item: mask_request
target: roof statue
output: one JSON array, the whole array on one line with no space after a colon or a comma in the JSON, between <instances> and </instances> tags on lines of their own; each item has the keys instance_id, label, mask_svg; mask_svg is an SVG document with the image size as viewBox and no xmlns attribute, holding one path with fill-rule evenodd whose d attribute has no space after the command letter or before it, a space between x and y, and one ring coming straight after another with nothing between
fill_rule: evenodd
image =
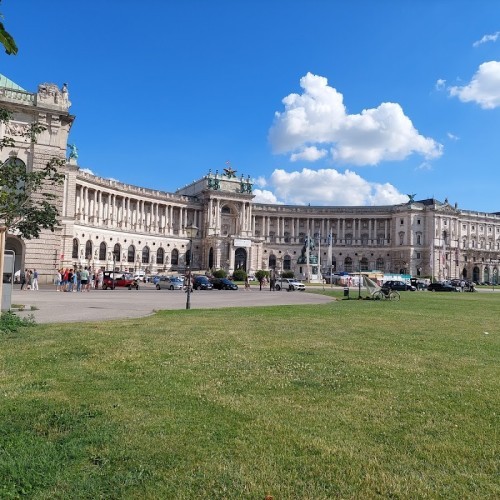
<instances>
[{"instance_id":1,"label":"roof statue","mask_svg":"<svg viewBox=\"0 0 500 500\"><path fill-rule=\"evenodd\" d=\"M70 150L69 155L69 159L71 163L72 161L76 164L76 160L78 159L78 150L75 144L68 144L67 146Z\"/></svg>"},{"instance_id":2,"label":"roof statue","mask_svg":"<svg viewBox=\"0 0 500 500\"><path fill-rule=\"evenodd\" d=\"M411 204L415 202L415 199L416 193L412 194L407 194L408 198L409 196L408 204Z\"/></svg>"},{"instance_id":3,"label":"roof statue","mask_svg":"<svg viewBox=\"0 0 500 500\"><path fill-rule=\"evenodd\" d=\"M232 168L230 162L226 160L226 164L229 165L225 168L224 169L224 175L225 175L229 178L234 178L236 177L236 173L237 171Z\"/></svg>"}]
</instances>

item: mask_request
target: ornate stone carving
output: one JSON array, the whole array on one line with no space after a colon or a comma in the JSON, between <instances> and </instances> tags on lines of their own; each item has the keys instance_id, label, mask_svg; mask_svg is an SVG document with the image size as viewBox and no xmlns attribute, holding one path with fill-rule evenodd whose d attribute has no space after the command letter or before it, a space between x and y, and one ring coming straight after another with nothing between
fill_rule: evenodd
<instances>
[{"instance_id":1,"label":"ornate stone carving","mask_svg":"<svg viewBox=\"0 0 500 500\"><path fill-rule=\"evenodd\" d=\"M12 121L7 123L6 128L6 135L15 136L25 136L28 132L29 124L24 124L13 122Z\"/></svg>"}]
</instances>

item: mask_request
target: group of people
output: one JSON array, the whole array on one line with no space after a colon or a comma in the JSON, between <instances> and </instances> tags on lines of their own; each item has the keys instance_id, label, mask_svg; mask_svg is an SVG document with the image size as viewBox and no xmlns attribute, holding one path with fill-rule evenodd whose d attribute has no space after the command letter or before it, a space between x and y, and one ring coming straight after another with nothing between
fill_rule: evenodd
<instances>
[{"instance_id":1,"label":"group of people","mask_svg":"<svg viewBox=\"0 0 500 500\"><path fill-rule=\"evenodd\" d=\"M69 269L69 268L57 270L54 280L54 284L56 285L56 291L71 292L89 292L91 288L97 289L97 288L102 287L103 279L103 274L102 270L97 271L93 270L89 267L85 267L82 269Z\"/></svg>"},{"instance_id":2,"label":"group of people","mask_svg":"<svg viewBox=\"0 0 500 500\"><path fill-rule=\"evenodd\" d=\"M30 270L25 268L24 272L22 269L20 274L21 290L38 290L38 273L36 269Z\"/></svg>"}]
</instances>

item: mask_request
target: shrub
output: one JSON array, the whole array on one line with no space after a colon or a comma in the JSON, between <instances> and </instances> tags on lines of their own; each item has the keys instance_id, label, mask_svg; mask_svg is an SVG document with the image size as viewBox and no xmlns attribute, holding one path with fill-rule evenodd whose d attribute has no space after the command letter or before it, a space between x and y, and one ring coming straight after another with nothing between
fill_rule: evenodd
<instances>
[{"instance_id":1,"label":"shrub","mask_svg":"<svg viewBox=\"0 0 500 500\"><path fill-rule=\"evenodd\" d=\"M9 311L7 312L3 312L0 316L0 333L6 333L17 332L20 327L25 327L34 326L35 322L33 316L31 315L26 318L20 318L13 313Z\"/></svg>"},{"instance_id":2,"label":"shrub","mask_svg":"<svg viewBox=\"0 0 500 500\"><path fill-rule=\"evenodd\" d=\"M294 278L294 272L290 270L287 270L282 272L282 277L285 278Z\"/></svg>"},{"instance_id":3,"label":"shrub","mask_svg":"<svg viewBox=\"0 0 500 500\"><path fill-rule=\"evenodd\" d=\"M256 279L260 282L263 278L267 278L269 276L269 272L267 271L262 270L258 270L255 274Z\"/></svg>"},{"instance_id":4,"label":"shrub","mask_svg":"<svg viewBox=\"0 0 500 500\"><path fill-rule=\"evenodd\" d=\"M247 274L245 270L241 269L236 269L233 274L234 280L237 281L245 281Z\"/></svg>"},{"instance_id":5,"label":"shrub","mask_svg":"<svg viewBox=\"0 0 500 500\"><path fill-rule=\"evenodd\" d=\"M218 269L220 270L216 270L213 272L213 276L216 278L226 278L227 276L227 272L223 269Z\"/></svg>"}]
</instances>

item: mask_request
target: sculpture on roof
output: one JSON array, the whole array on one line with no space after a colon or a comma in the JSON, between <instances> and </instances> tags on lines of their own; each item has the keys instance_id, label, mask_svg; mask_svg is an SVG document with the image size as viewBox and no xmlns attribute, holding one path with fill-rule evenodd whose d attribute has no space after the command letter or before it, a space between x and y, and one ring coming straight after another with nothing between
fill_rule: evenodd
<instances>
[{"instance_id":1,"label":"sculpture on roof","mask_svg":"<svg viewBox=\"0 0 500 500\"><path fill-rule=\"evenodd\" d=\"M229 165L225 168L224 169L224 175L225 175L229 178L234 178L236 177L236 173L237 171L232 168L230 162L226 160L226 164Z\"/></svg>"},{"instance_id":2,"label":"sculpture on roof","mask_svg":"<svg viewBox=\"0 0 500 500\"><path fill-rule=\"evenodd\" d=\"M69 158L71 161L72 159L76 161L78 158L78 152L77 148L75 144L68 144L68 146L66 146L70 149Z\"/></svg>"},{"instance_id":3,"label":"sculpture on roof","mask_svg":"<svg viewBox=\"0 0 500 500\"><path fill-rule=\"evenodd\" d=\"M409 196L408 204L411 204L415 202L415 199L416 193L414 194L407 194L408 198Z\"/></svg>"}]
</instances>

